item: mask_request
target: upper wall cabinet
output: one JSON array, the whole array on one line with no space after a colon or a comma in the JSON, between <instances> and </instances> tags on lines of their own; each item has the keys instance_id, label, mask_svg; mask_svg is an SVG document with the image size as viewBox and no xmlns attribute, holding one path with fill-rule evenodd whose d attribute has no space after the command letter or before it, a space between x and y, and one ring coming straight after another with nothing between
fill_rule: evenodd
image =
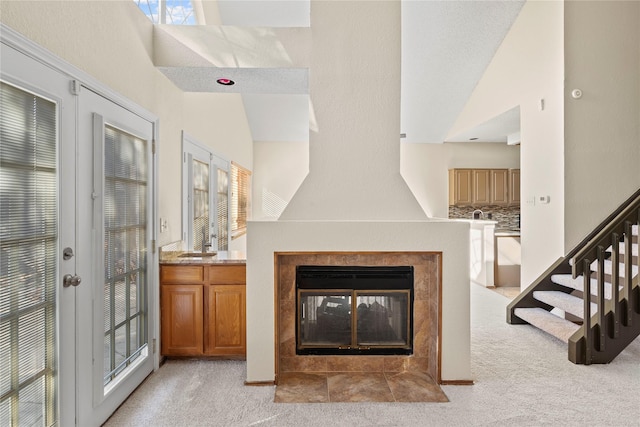
<instances>
[{"instance_id":1,"label":"upper wall cabinet","mask_svg":"<svg viewBox=\"0 0 640 427\"><path fill-rule=\"evenodd\" d=\"M509 189L510 187L509 196L509 203L519 205L520 203L520 169L509 169Z\"/></svg>"},{"instance_id":2,"label":"upper wall cabinet","mask_svg":"<svg viewBox=\"0 0 640 427\"><path fill-rule=\"evenodd\" d=\"M504 205L509 203L509 170L505 169L497 169L495 170L490 170L490 174L491 178L490 182L491 184L491 205Z\"/></svg>"},{"instance_id":3,"label":"upper wall cabinet","mask_svg":"<svg viewBox=\"0 0 640 427\"><path fill-rule=\"evenodd\" d=\"M492 199L491 186L491 170L481 169L474 169L472 172L472 205L485 205L490 204Z\"/></svg>"},{"instance_id":4,"label":"upper wall cabinet","mask_svg":"<svg viewBox=\"0 0 640 427\"><path fill-rule=\"evenodd\" d=\"M520 183L519 181L520 173L519 169L449 169L449 205L466 206L472 205L476 206L487 205L519 205L520 201Z\"/></svg>"},{"instance_id":5,"label":"upper wall cabinet","mask_svg":"<svg viewBox=\"0 0 640 427\"><path fill-rule=\"evenodd\" d=\"M469 205L472 204L472 170L468 169L453 169L449 171L449 204Z\"/></svg>"}]
</instances>

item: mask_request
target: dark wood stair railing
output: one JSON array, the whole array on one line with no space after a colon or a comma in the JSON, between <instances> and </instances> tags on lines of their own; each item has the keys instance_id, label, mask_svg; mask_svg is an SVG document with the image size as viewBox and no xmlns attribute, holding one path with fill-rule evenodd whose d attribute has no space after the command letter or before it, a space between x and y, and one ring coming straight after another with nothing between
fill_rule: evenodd
<instances>
[{"instance_id":1,"label":"dark wood stair railing","mask_svg":"<svg viewBox=\"0 0 640 427\"><path fill-rule=\"evenodd\" d=\"M535 299L533 295L534 291L559 291L583 296L583 324L568 340L568 359L576 364L609 363L640 334L640 289L637 276L632 278L634 263L638 272L638 257L632 254L633 228L640 224L640 190L638 190L599 225L579 244L564 257L560 258L507 306L507 322L511 324L524 324L529 323L514 314L517 308L542 308L550 312L553 307ZM554 283L550 278L554 275L566 275L570 273L573 279L583 276L582 292L572 290ZM611 299L605 298L605 287L609 282L611 287ZM611 271L606 275L605 268L605 259L611 260ZM595 279L596 298L591 295ZM595 301L597 313L593 315L592 305ZM624 248L622 256L620 250L621 242Z\"/></svg>"}]
</instances>

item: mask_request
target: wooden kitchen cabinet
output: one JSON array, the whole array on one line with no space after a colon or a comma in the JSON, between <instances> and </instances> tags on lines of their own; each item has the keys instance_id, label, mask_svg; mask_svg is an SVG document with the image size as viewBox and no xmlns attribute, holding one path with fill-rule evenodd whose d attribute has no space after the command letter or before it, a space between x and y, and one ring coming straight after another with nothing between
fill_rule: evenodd
<instances>
[{"instance_id":1,"label":"wooden kitchen cabinet","mask_svg":"<svg viewBox=\"0 0 640 427\"><path fill-rule=\"evenodd\" d=\"M520 173L519 169L449 169L449 205L462 206L512 205L520 205Z\"/></svg>"},{"instance_id":2,"label":"wooden kitchen cabinet","mask_svg":"<svg viewBox=\"0 0 640 427\"><path fill-rule=\"evenodd\" d=\"M449 171L449 205L472 205L472 170L468 169L453 169Z\"/></svg>"},{"instance_id":3,"label":"wooden kitchen cabinet","mask_svg":"<svg viewBox=\"0 0 640 427\"><path fill-rule=\"evenodd\" d=\"M505 169L493 169L490 171L491 177L491 198L490 204L495 205L505 205L509 203L509 170Z\"/></svg>"},{"instance_id":4,"label":"wooden kitchen cabinet","mask_svg":"<svg viewBox=\"0 0 640 427\"><path fill-rule=\"evenodd\" d=\"M486 169L474 169L472 172L472 205L488 205L491 201L491 171Z\"/></svg>"},{"instance_id":5,"label":"wooden kitchen cabinet","mask_svg":"<svg viewBox=\"0 0 640 427\"><path fill-rule=\"evenodd\" d=\"M245 303L246 298L244 285L209 285L207 291L207 326L205 336L205 348L204 353L210 355L237 355L246 353L246 323Z\"/></svg>"},{"instance_id":6,"label":"wooden kitchen cabinet","mask_svg":"<svg viewBox=\"0 0 640 427\"><path fill-rule=\"evenodd\" d=\"M165 355L171 355L190 356L203 354L203 285L183 285L171 284L169 285L161 285L161 352Z\"/></svg>"},{"instance_id":7,"label":"wooden kitchen cabinet","mask_svg":"<svg viewBox=\"0 0 640 427\"><path fill-rule=\"evenodd\" d=\"M227 264L207 265L160 265L161 312L161 355L172 356L246 356L246 266L242 264Z\"/></svg>"},{"instance_id":8,"label":"wooden kitchen cabinet","mask_svg":"<svg viewBox=\"0 0 640 427\"><path fill-rule=\"evenodd\" d=\"M520 169L509 169L509 183L510 187L509 198L509 204L515 204L519 205L521 200L520 193Z\"/></svg>"}]
</instances>

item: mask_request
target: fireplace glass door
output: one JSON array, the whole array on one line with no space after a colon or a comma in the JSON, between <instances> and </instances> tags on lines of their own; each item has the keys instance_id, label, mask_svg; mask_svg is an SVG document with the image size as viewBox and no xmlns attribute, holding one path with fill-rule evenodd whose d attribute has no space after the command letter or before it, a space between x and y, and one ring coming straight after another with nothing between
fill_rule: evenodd
<instances>
[{"instance_id":1,"label":"fireplace glass door","mask_svg":"<svg viewBox=\"0 0 640 427\"><path fill-rule=\"evenodd\" d=\"M410 326L410 290L375 291L359 290L298 290L298 354L406 354L411 351Z\"/></svg>"}]
</instances>

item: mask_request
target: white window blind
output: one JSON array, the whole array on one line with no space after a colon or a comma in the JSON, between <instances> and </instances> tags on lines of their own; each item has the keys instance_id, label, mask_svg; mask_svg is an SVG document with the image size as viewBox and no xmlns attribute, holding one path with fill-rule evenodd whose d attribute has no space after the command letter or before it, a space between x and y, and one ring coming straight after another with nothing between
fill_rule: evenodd
<instances>
[{"instance_id":1,"label":"white window blind","mask_svg":"<svg viewBox=\"0 0 640 427\"><path fill-rule=\"evenodd\" d=\"M56 419L56 302L58 230L57 197L58 178L57 165L57 104L0 81L0 352L0 425L53 425Z\"/></svg>"},{"instance_id":2,"label":"white window blind","mask_svg":"<svg viewBox=\"0 0 640 427\"><path fill-rule=\"evenodd\" d=\"M229 179L229 171L219 168L217 168L217 203L218 245L217 249L220 251L224 251L228 250L229 234L229 199L228 195Z\"/></svg>"},{"instance_id":3,"label":"white window blind","mask_svg":"<svg viewBox=\"0 0 640 427\"><path fill-rule=\"evenodd\" d=\"M250 208L250 186L251 172L234 162L231 163L232 187L231 203L232 229L232 238L236 238L246 233L246 229Z\"/></svg>"},{"instance_id":4,"label":"white window blind","mask_svg":"<svg viewBox=\"0 0 640 427\"><path fill-rule=\"evenodd\" d=\"M104 385L109 384L139 357L146 349L147 340L146 319L147 265L147 216L148 182L147 142L113 127L105 126L104 175L105 204L104 209L104 261L105 271L103 296L104 300Z\"/></svg>"},{"instance_id":5,"label":"white window blind","mask_svg":"<svg viewBox=\"0 0 640 427\"><path fill-rule=\"evenodd\" d=\"M194 159L192 166L193 171L193 249L199 251L207 249L203 245L210 243L210 232L209 228L210 218L209 209L210 201L209 186L210 180L209 176L210 170L210 165Z\"/></svg>"}]
</instances>

